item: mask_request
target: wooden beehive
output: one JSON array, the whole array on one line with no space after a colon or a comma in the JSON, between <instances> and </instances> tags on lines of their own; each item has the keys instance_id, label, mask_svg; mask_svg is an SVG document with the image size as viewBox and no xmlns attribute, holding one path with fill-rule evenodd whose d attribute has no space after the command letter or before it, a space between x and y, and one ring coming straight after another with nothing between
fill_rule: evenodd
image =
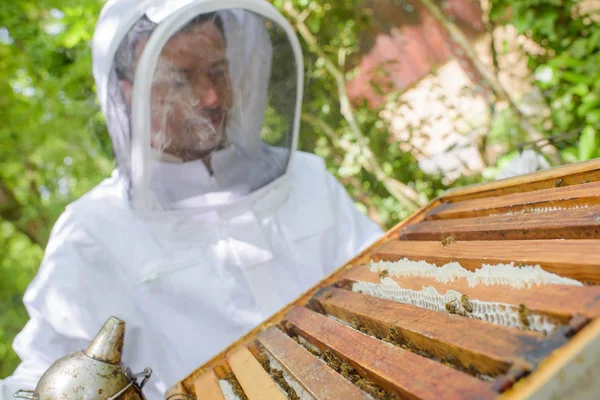
<instances>
[{"instance_id":1,"label":"wooden beehive","mask_svg":"<svg viewBox=\"0 0 600 400\"><path fill-rule=\"evenodd\" d=\"M412 399L563 398L600 399L600 330L600 160L594 160L509 179L450 191L392 229L379 241L168 390L167 398L223 399L229 388L252 399L314 398L319 399L408 398ZM439 266L458 261L465 270L474 271L486 264L538 265L547 272L581 281L581 286L553 282L522 287L501 283L472 285L465 276L441 281L435 277L410 274L401 276L368 268L370 261L394 261L403 259L423 261ZM377 288L384 284L400 287L406 293L417 293L431 286L441 295L452 293L460 300L448 302L440 309L398 297L385 299L362 287ZM511 323L473 310L475 302L478 306L493 304L514 317ZM532 323L543 319L553 327L545 331L534 327Z\"/></svg>"}]
</instances>

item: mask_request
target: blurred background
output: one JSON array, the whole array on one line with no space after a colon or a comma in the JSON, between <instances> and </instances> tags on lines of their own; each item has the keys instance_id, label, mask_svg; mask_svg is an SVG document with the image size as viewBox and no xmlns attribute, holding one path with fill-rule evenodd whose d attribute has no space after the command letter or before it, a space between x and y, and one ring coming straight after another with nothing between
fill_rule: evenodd
<instances>
[{"instance_id":1,"label":"blurred background","mask_svg":"<svg viewBox=\"0 0 600 400\"><path fill-rule=\"evenodd\" d=\"M389 228L448 188L495 179L499 171L523 150L534 149L553 166L600 157L600 3L596 0L273 0L274 5L292 22L303 46L306 69L306 84L299 149L323 156L329 168L345 186L359 208L384 228ZM0 14L0 378L10 375L19 362L10 345L28 319L21 297L40 264L49 230L65 206L108 176L114 166L111 145L96 98L91 69L90 41L103 0L23 0L2 3Z\"/></svg>"}]
</instances>

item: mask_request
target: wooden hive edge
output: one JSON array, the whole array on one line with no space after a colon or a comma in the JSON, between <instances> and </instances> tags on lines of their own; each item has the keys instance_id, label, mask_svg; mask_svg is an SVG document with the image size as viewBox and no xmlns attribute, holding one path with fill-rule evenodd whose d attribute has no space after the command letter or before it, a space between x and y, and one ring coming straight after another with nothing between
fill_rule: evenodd
<instances>
[{"instance_id":1,"label":"wooden hive edge","mask_svg":"<svg viewBox=\"0 0 600 400\"><path fill-rule=\"evenodd\" d=\"M206 371L210 370L218 366L226 360L228 355L241 346L246 346L251 343L259 332L282 321L285 314L294 307L306 304L311 297L323 288L330 286L335 283L344 272L353 266L367 262L375 249L379 248L382 244L391 239L395 239L400 231L406 225L417 222L423 219L426 213L441 203L441 198L436 198L385 233L376 241L342 266L338 268L302 294L290 303L283 307L273 315L245 334L226 348L182 379L168 388L166 398L178 393L188 394L195 394L194 389L194 383L196 379Z\"/></svg>"},{"instance_id":2,"label":"wooden hive edge","mask_svg":"<svg viewBox=\"0 0 600 400\"><path fill-rule=\"evenodd\" d=\"M500 397L504 400L515 400L553 398L567 398L580 399L591 398L589 394L597 394L600 389L600 384L597 380L597 374L600 367L600 318L595 318L586 326L566 343L551 354L527 377L521 380ZM567 397L561 397L561 393L566 395L568 393Z\"/></svg>"},{"instance_id":3,"label":"wooden hive edge","mask_svg":"<svg viewBox=\"0 0 600 400\"><path fill-rule=\"evenodd\" d=\"M475 194L483 194L497 190L524 184L528 184L549 179L556 179L565 176L588 172L596 170L600 170L600 158L587 161L574 163L556 167L528 174L507 178L489 182L469 185L451 189L445 192L443 196L444 200L454 201L454 199L459 200L464 197Z\"/></svg>"}]
</instances>

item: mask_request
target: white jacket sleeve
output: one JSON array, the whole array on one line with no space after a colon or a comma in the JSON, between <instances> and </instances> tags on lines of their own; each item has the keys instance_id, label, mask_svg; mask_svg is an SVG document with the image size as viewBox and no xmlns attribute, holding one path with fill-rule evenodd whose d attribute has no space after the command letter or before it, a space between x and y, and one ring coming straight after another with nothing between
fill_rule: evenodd
<instances>
[{"instance_id":1,"label":"white jacket sleeve","mask_svg":"<svg viewBox=\"0 0 600 400\"><path fill-rule=\"evenodd\" d=\"M497 179L502 179L532 173L540 170L544 170L550 168L550 166L543 156L532 150L526 150L516 156L509 164L506 168L499 172Z\"/></svg>"},{"instance_id":2,"label":"white jacket sleeve","mask_svg":"<svg viewBox=\"0 0 600 400\"><path fill-rule=\"evenodd\" d=\"M37 275L26 291L23 301L31 318L15 340L13 346L22 362L12 376L0 381L0 399L10 399L18 389L33 390L44 371L57 359L69 353L86 348L108 317L114 315L127 321L124 362L136 372L143 369L143 361L135 351L135 343L138 330L135 326L135 314L118 277L118 262L90 236L86 232L67 208L53 229L42 264ZM161 397L156 395L148 397L156 399Z\"/></svg>"},{"instance_id":3,"label":"white jacket sleeve","mask_svg":"<svg viewBox=\"0 0 600 400\"><path fill-rule=\"evenodd\" d=\"M341 266L367 247L380 238L383 234L383 230L367 216L358 210L353 201L347 193L343 185L332 175L328 172L327 177L327 182L330 187L332 206L335 214L336 228L337 256L330 270L324 272L328 273Z\"/></svg>"}]
</instances>

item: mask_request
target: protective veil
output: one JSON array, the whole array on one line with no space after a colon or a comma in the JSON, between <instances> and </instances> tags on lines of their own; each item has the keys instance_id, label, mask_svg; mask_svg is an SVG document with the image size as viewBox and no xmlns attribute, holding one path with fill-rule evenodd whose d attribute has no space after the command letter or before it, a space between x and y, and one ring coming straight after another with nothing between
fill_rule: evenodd
<instances>
[{"instance_id":1,"label":"protective veil","mask_svg":"<svg viewBox=\"0 0 600 400\"><path fill-rule=\"evenodd\" d=\"M124 362L135 371L149 365L155 371L145 390L150 399L161 399L165 389L349 259L381 234L380 229L357 210L341 185L326 170L323 161L316 156L296 151L303 83L301 51L291 27L271 5L263 0L188 0L173 1L109 0L100 15L93 43L93 66L101 107L106 116L118 167L112 176L67 208L53 229L41 268L23 298L31 319L13 344L22 362L12 377L0 382L0 399L9 398L19 388L33 388L43 372L56 358L84 347L111 314L127 321Z\"/></svg>"}]
</instances>

